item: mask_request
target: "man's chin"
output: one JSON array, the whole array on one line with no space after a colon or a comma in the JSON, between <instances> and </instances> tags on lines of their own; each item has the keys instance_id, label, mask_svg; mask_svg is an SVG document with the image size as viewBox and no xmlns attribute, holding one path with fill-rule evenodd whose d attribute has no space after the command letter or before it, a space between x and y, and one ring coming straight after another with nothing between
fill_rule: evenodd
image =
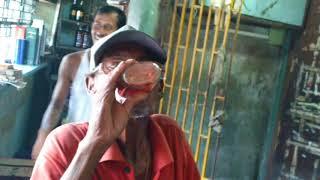
<instances>
[{"instance_id":1,"label":"man's chin","mask_svg":"<svg viewBox=\"0 0 320 180\"><path fill-rule=\"evenodd\" d=\"M129 114L129 118L137 119L144 118L149 116L153 113L152 110L151 106L148 104L143 102L141 103L140 103L134 107L133 108L130 112Z\"/></svg>"}]
</instances>

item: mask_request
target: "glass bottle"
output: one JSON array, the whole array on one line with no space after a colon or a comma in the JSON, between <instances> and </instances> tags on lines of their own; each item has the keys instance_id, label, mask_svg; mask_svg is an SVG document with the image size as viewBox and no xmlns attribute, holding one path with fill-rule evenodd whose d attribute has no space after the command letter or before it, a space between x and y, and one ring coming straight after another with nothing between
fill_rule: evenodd
<instances>
[{"instance_id":1,"label":"glass bottle","mask_svg":"<svg viewBox=\"0 0 320 180\"><path fill-rule=\"evenodd\" d=\"M87 25L85 25L83 32L83 37L82 48L87 49L85 48L89 48L90 44L90 33L89 26Z\"/></svg>"},{"instance_id":2,"label":"glass bottle","mask_svg":"<svg viewBox=\"0 0 320 180\"><path fill-rule=\"evenodd\" d=\"M74 20L79 21L83 21L84 19L84 6L83 8L84 4L84 1L82 0L80 2L80 4L77 9L76 14L76 19Z\"/></svg>"},{"instance_id":3,"label":"glass bottle","mask_svg":"<svg viewBox=\"0 0 320 180\"><path fill-rule=\"evenodd\" d=\"M74 20L76 20L76 15L78 7L77 2L77 0L73 0L73 2L70 10L69 19Z\"/></svg>"},{"instance_id":4,"label":"glass bottle","mask_svg":"<svg viewBox=\"0 0 320 180\"><path fill-rule=\"evenodd\" d=\"M82 26L78 24L78 27L75 34L75 39L74 46L78 48L81 48L83 43L83 30Z\"/></svg>"}]
</instances>

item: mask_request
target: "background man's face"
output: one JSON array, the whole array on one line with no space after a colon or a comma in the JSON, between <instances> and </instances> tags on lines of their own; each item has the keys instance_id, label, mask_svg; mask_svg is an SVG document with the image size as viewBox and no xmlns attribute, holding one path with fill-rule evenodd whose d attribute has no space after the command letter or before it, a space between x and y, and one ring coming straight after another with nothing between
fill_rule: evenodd
<instances>
[{"instance_id":1,"label":"background man's face","mask_svg":"<svg viewBox=\"0 0 320 180\"><path fill-rule=\"evenodd\" d=\"M118 29L117 25L118 19L118 15L115 13L111 13L107 14L98 14L96 15L92 24L91 33L93 43L115 31Z\"/></svg>"}]
</instances>

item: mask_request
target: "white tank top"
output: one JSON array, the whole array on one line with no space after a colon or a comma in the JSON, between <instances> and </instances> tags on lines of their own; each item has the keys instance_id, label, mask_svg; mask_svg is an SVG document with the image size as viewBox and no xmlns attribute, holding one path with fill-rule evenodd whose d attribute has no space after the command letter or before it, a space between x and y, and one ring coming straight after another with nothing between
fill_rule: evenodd
<instances>
[{"instance_id":1,"label":"white tank top","mask_svg":"<svg viewBox=\"0 0 320 180\"><path fill-rule=\"evenodd\" d=\"M85 80L85 75L89 73L89 67L90 49L86 49L83 55L77 71L71 86L70 93L68 112L67 118L66 121L67 123L72 122L84 122L89 120L89 118L91 110L91 103L89 95L86 89Z\"/></svg>"}]
</instances>

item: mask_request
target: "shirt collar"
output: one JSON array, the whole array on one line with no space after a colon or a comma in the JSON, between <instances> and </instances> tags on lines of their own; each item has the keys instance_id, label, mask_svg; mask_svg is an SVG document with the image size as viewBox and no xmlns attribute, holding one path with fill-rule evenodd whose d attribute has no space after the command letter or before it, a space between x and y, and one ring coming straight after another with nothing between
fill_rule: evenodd
<instances>
[{"instance_id":1,"label":"shirt collar","mask_svg":"<svg viewBox=\"0 0 320 180\"><path fill-rule=\"evenodd\" d=\"M156 121L152 120L151 116L149 127L149 135L152 151L152 159L153 171L157 171L169 164L173 162L173 157L170 150L168 143L163 132L161 128L157 123ZM127 162L121 151L117 143L113 143L107 150L102 157L99 162L110 161L118 161Z\"/></svg>"},{"instance_id":2,"label":"shirt collar","mask_svg":"<svg viewBox=\"0 0 320 180\"><path fill-rule=\"evenodd\" d=\"M155 171L159 170L169 164L173 162L173 156L170 149L166 138L163 131L160 126L156 121L152 119L151 115L149 130L149 136L152 148L152 156L153 170Z\"/></svg>"},{"instance_id":3,"label":"shirt collar","mask_svg":"<svg viewBox=\"0 0 320 180\"><path fill-rule=\"evenodd\" d=\"M108 161L121 161L126 162L125 158L120 150L120 147L119 146L116 142L112 144L103 155L100 160L99 162Z\"/></svg>"}]
</instances>

